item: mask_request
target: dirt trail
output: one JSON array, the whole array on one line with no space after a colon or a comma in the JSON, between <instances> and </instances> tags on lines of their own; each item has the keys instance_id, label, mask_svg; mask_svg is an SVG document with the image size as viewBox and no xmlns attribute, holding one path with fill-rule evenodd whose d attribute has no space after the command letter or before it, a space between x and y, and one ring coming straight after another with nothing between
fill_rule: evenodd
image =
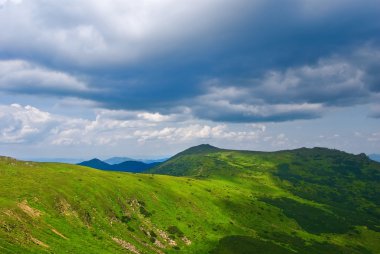
<instances>
[{"instance_id":1,"label":"dirt trail","mask_svg":"<svg viewBox=\"0 0 380 254\"><path fill-rule=\"evenodd\" d=\"M50 230L53 230L51 231L64 239L68 240L68 238L66 237L61 233L57 230L53 228Z\"/></svg>"},{"instance_id":2,"label":"dirt trail","mask_svg":"<svg viewBox=\"0 0 380 254\"><path fill-rule=\"evenodd\" d=\"M33 237L31 237L31 240L36 244L45 248L50 248L48 247L50 246L45 243Z\"/></svg>"},{"instance_id":3,"label":"dirt trail","mask_svg":"<svg viewBox=\"0 0 380 254\"><path fill-rule=\"evenodd\" d=\"M30 217L35 218L40 217L42 213L40 211L29 206L27 200L23 200L22 202L18 203L18 207L24 212L30 216Z\"/></svg>"}]
</instances>

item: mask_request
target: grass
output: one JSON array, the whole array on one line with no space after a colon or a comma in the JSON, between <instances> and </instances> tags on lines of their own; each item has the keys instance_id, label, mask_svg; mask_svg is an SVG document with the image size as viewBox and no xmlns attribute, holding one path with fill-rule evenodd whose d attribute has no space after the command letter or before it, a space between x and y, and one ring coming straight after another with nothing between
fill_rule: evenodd
<instances>
[{"instance_id":1,"label":"grass","mask_svg":"<svg viewBox=\"0 0 380 254\"><path fill-rule=\"evenodd\" d=\"M5 158L0 158L0 253L124 253L128 250L133 253L309 253L380 253L380 234L377 230L379 223L377 198L379 183L374 179L379 169L379 164L368 163L363 159L340 154L332 156L324 150L311 152L307 150L287 151L276 153L242 152L202 148L179 155L155 169L160 173L175 173L178 177L166 175L135 174L101 171L78 166L55 163L39 163L23 162ZM335 199L334 193L352 184L351 192L340 193L342 199ZM342 171L333 166L348 164L346 160L353 160L354 166ZM341 182L332 182L326 177L326 173L341 178ZM348 211L347 206L353 204L357 207ZM337 155L345 158L336 162ZM356 172L356 177L350 177L351 172ZM310 169L322 168L318 172ZM355 218L359 214L363 218ZM305 162L299 158L306 158Z\"/></svg>"}]
</instances>

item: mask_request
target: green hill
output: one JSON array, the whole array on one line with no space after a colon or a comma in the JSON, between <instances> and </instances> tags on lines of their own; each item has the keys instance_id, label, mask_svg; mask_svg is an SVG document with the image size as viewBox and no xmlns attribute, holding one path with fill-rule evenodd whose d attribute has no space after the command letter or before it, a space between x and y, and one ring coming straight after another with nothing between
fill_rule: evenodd
<instances>
[{"instance_id":1,"label":"green hill","mask_svg":"<svg viewBox=\"0 0 380 254\"><path fill-rule=\"evenodd\" d=\"M152 173L169 175L123 173L102 171L69 164L24 162L4 157L0 158L0 253L211 253L215 254L230 253L380 253L380 210L380 164L370 160L364 155L353 155L338 151L320 148L275 152L271 153L225 150L206 145L202 145L187 150L152 169Z\"/></svg>"}]
</instances>

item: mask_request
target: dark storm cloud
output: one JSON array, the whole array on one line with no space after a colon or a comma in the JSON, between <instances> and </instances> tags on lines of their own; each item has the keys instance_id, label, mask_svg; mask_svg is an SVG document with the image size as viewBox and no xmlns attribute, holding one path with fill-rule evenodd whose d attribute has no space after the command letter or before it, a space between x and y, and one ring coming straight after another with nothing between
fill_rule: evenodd
<instances>
[{"instance_id":1,"label":"dark storm cloud","mask_svg":"<svg viewBox=\"0 0 380 254\"><path fill-rule=\"evenodd\" d=\"M33 62L47 69L65 73L68 84L60 82L53 76L52 82L39 80L36 76L24 75L25 81L8 73L3 75L0 90L21 93L47 94L76 97L93 100L105 108L157 111L169 114L181 107L189 107L195 116L216 121L239 122L282 121L320 117L325 110L332 106L347 106L370 102L371 94L380 92L378 69L379 65L380 31L380 6L376 0L354 1L309 1L291 0L279 1L217 0L182 2L172 0L139 2L115 0L98 3L91 1L69 1L64 4L41 0L37 1L7 1L0 11L0 28L5 36L0 37L0 56L4 59L23 59L27 62ZM229 88L233 88L238 92L234 96L228 95ZM80 81L77 77L86 77L85 81ZM32 76L34 85L28 85ZM219 79L217 83L209 83L214 79ZM364 53L355 53L363 49Z\"/></svg>"}]
</instances>

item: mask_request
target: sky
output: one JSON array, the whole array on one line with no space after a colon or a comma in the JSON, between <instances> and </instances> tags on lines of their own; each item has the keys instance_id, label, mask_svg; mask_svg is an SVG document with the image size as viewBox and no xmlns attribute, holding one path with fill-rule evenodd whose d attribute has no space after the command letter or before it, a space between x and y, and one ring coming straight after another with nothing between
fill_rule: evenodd
<instances>
[{"instance_id":1,"label":"sky","mask_svg":"<svg viewBox=\"0 0 380 254\"><path fill-rule=\"evenodd\" d=\"M79 0L0 0L0 154L20 158L84 158L122 156L141 158L158 158L172 155L191 146L206 143L224 148L268 151L319 146L338 149L353 153L380 153L380 0L184 0L107 0L101 1Z\"/></svg>"}]
</instances>

